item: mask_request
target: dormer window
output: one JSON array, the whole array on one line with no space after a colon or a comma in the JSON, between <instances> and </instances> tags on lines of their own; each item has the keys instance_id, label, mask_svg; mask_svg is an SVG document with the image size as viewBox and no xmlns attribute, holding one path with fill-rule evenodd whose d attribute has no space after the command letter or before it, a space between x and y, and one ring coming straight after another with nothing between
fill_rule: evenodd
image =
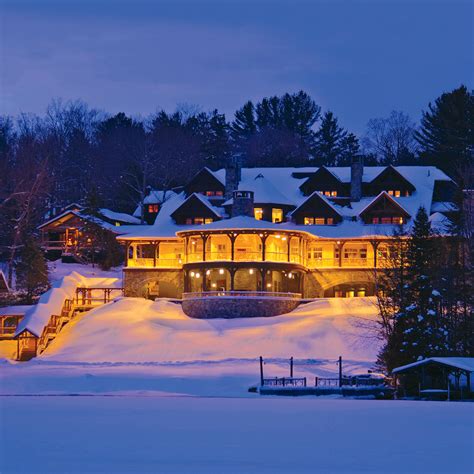
<instances>
[{"instance_id":1,"label":"dormer window","mask_svg":"<svg viewBox=\"0 0 474 474\"><path fill-rule=\"evenodd\" d=\"M279 223L283 221L283 210L279 208L272 208L272 222L275 223Z\"/></svg>"},{"instance_id":2,"label":"dormer window","mask_svg":"<svg viewBox=\"0 0 474 474\"><path fill-rule=\"evenodd\" d=\"M223 197L223 191L206 191L202 193L202 194L208 197Z\"/></svg>"},{"instance_id":3,"label":"dormer window","mask_svg":"<svg viewBox=\"0 0 474 474\"><path fill-rule=\"evenodd\" d=\"M318 190L319 194L323 195L327 197L337 197L337 191L333 190L329 191L319 191Z\"/></svg>"},{"instance_id":4,"label":"dormer window","mask_svg":"<svg viewBox=\"0 0 474 474\"><path fill-rule=\"evenodd\" d=\"M149 204L147 208L148 213L152 214L154 213L158 213L159 209L159 204Z\"/></svg>"},{"instance_id":5,"label":"dormer window","mask_svg":"<svg viewBox=\"0 0 474 474\"><path fill-rule=\"evenodd\" d=\"M262 220L263 218L263 209L261 208L254 208L254 216L256 220Z\"/></svg>"},{"instance_id":6,"label":"dormer window","mask_svg":"<svg viewBox=\"0 0 474 474\"><path fill-rule=\"evenodd\" d=\"M409 190L387 190L387 192L390 196L397 197L408 197L411 195Z\"/></svg>"}]
</instances>

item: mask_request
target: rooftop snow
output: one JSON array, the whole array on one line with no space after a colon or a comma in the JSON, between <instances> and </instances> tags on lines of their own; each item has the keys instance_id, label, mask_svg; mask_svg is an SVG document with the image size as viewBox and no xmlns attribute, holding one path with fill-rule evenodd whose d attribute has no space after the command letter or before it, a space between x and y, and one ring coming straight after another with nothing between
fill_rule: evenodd
<instances>
[{"instance_id":1,"label":"rooftop snow","mask_svg":"<svg viewBox=\"0 0 474 474\"><path fill-rule=\"evenodd\" d=\"M431 362L435 362L441 364L451 367L472 372L474 372L474 357L432 357L430 358L424 359L413 363L398 367L393 369L393 373L399 373L411 368L427 364Z\"/></svg>"},{"instance_id":2,"label":"rooftop snow","mask_svg":"<svg viewBox=\"0 0 474 474\"><path fill-rule=\"evenodd\" d=\"M101 208L103 209L99 209L99 213L106 218L117 221L132 224L140 224L140 220L137 218L125 213L121 213L110 210L111 209Z\"/></svg>"}]
</instances>

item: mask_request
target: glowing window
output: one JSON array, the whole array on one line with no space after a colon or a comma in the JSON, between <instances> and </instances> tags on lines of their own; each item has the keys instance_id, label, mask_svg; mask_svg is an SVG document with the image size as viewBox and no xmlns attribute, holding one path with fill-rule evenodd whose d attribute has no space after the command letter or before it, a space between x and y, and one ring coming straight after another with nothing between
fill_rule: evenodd
<instances>
[{"instance_id":1,"label":"glowing window","mask_svg":"<svg viewBox=\"0 0 474 474\"><path fill-rule=\"evenodd\" d=\"M329 191L324 191L324 195L330 197L331 196L331 192Z\"/></svg>"},{"instance_id":2,"label":"glowing window","mask_svg":"<svg viewBox=\"0 0 474 474\"><path fill-rule=\"evenodd\" d=\"M401 195L401 191L399 190L395 190L394 192L394 196L396 197L400 197Z\"/></svg>"},{"instance_id":3,"label":"glowing window","mask_svg":"<svg viewBox=\"0 0 474 474\"><path fill-rule=\"evenodd\" d=\"M148 213L158 213L159 209L159 204L149 204L148 207Z\"/></svg>"},{"instance_id":4,"label":"glowing window","mask_svg":"<svg viewBox=\"0 0 474 474\"><path fill-rule=\"evenodd\" d=\"M262 220L263 218L263 209L261 208L254 208L254 215L256 220Z\"/></svg>"},{"instance_id":5,"label":"glowing window","mask_svg":"<svg viewBox=\"0 0 474 474\"><path fill-rule=\"evenodd\" d=\"M372 224L379 224L379 222L380 222L378 217L373 217L372 220Z\"/></svg>"},{"instance_id":6,"label":"glowing window","mask_svg":"<svg viewBox=\"0 0 474 474\"><path fill-rule=\"evenodd\" d=\"M223 191L216 191L215 193L215 197L216 196L222 197L223 195Z\"/></svg>"},{"instance_id":7,"label":"glowing window","mask_svg":"<svg viewBox=\"0 0 474 474\"><path fill-rule=\"evenodd\" d=\"M272 222L277 223L282 222L283 220L283 210L278 208L272 208Z\"/></svg>"},{"instance_id":8,"label":"glowing window","mask_svg":"<svg viewBox=\"0 0 474 474\"><path fill-rule=\"evenodd\" d=\"M209 224L213 222L213 219L211 218L207 218L204 220L205 224Z\"/></svg>"},{"instance_id":9,"label":"glowing window","mask_svg":"<svg viewBox=\"0 0 474 474\"><path fill-rule=\"evenodd\" d=\"M336 197L337 195L337 191L331 191L331 195L332 197Z\"/></svg>"},{"instance_id":10,"label":"glowing window","mask_svg":"<svg viewBox=\"0 0 474 474\"><path fill-rule=\"evenodd\" d=\"M404 221L403 217L393 217L392 220L393 224L403 224L404 222Z\"/></svg>"},{"instance_id":11,"label":"glowing window","mask_svg":"<svg viewBox=\"0 0 474 474\"><path fill-rule=\"evenodd\" d=\"M313 225L314 223L314 218L310 217L305 217L304 220L304 225Z\"/></svg>"},{"instance_id":12,"label":"glowing window","mask_svg":"<svg viewBox=\"0 0 474 474\"><path fill-rule=\"evenodd\" d=\"M395 195L394 194L394 191L392 190L388 190L388 194L391 196Z\"/></svg>"},{"instance_id":13,"label":"glowing window","mask_svg":"<svg viewBox=\"0 0 474 474\"><path fill-rule=\"evenodd\" d=\"M381 219L381 223L384 224L391 224L392 222L392 218L390 217L382 217Z\"/></svg>"},{"instance_id":14,"label":"glowing window","mask_svg":"<svg viewBox=\"0 0 474 474\"><path fill-rule=\"evenodd\" d=\"M193 222L192 218L186 218L185 222L187 226L188 225L191 225Z\"/></svg>"},{"instance_id":15,"label":"glowing window","mask_svg":"<svg viewBox=\"0 0 474 474\"><path fill-rule=\"evenodd\" d=\"M318 225L324 225L325 223L325 219L323 218L315 218L314 221L315 224Z\"/></svg>"},{"instance_id":16,"label":"glowing window","mask_svg":"<svg viewBox=\"0 0 474 474\"><path fill-rule=\"evenodd\" d=\"M327 218L327 225L333 225L334 223L334 219L332 218Z\"/></svg>"}]
</instances>

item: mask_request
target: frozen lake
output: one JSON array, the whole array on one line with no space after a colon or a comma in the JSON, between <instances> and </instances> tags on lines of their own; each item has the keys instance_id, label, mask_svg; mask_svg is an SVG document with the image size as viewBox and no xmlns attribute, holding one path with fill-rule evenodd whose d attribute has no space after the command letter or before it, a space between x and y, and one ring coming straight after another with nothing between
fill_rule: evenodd
<instances>
[{"instance_id":1,"label":"frozen lake","mask_svg":"<svg viewBox=\"0 0 474 474\"><path fill-rule=\"evenodd\" d=\"M466 403L350 400L338 399L217 398L186 396L122 396L0 396L1 433L0 452L0 472L5 473L88 473L95 472L132 473L145 472L186 473L319 472L324 473L387 472L472 473L474 468L472 453L474 404Z\"/></svg>"}]
</instances>

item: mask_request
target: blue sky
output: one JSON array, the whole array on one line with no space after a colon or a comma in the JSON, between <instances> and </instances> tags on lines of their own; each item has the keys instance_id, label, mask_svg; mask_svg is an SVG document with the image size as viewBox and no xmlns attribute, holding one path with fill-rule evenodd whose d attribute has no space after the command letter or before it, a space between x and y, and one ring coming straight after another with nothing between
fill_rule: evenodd
<instances>
[{"instance_id":1,"label":"blue sky","mask_svg":"<svg viewBox=\"0 0 474 474\"><path fill-rule=\"evenodd\" d=\"M0 0L0 113L13 115L23 112L43 113L51 98L83 99L92 106L114 113L119 111L144 116L161 108L172 111L178 103L197 104L205 110L217 108L231 118L234 110L247 100L304 89L326 110L332 110L344 126L357 133L362 133L369 118L387 116L392 109L407 111L416 121L429 101L463 83L472 88L473 70L473 2L457 0L375 0L369 1L239 0L176 0L172 1L118 0Z\"/></svg>"}]
</instances>

